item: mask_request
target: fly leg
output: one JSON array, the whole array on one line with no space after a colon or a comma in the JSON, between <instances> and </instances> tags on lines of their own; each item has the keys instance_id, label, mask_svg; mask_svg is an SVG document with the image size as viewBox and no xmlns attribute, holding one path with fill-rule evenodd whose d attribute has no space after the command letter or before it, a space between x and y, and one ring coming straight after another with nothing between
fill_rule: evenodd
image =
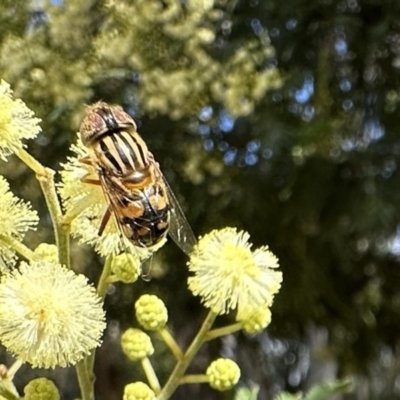
<instances>
[{"instance_id":1,"label":"fly leg","mask_svg":"<svg viewBox=\"0 0 400 400\"><path fill-rule=\"evenodd\" d=\"M100 186L102 186L102 184L100 180L96 175L96 174L92 172L87 167L88 171L87 175L83 176L80 180L84 183ZM101 236L110 219L111 213L111 208L110 204L107 208L107 209L102 218L99 229L98 234L100 236ZM79 161L86 167L86 166L93 167L93 164L91 158L87 156L85 157L80 159Z\"/></svg>"},{"instance_id":2,"label":"fly leg","mask_svg":"<svg viewBox=\"0 0 400 400\"><path fill-rule=\"evenodd\" d=\"M100 186L101 186L101 183L99 179L93 170L93 166L92 159L91 161L90 157L86 156L87 157L84 157L79 160L83 165L87 171L87 174L81 178L81 182ZM91 167L92 167L92 168L88 168Z\"/></svg>"},{"instance_id":3,"label":"fly leg","mask_svg":"<svg viewBox=\"0 0 400 400\"><path fill-rule=\"evenodd\" d=\"M99 236L101 236L110 219L111 215L111 206L109 206L103 216L101 221L98 233Z\"/></svg>"}]
</instances>

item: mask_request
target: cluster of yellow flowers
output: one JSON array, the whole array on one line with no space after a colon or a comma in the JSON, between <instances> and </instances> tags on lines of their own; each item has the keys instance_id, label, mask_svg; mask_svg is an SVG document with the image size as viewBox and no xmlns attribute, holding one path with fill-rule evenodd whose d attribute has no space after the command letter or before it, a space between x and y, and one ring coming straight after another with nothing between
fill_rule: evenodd
<instances>
[{"instance_id":1,"label":"cluster of yellow flowers","mask_svg":"<svg viewBox=\"0 0 400 400\"><path fill-rule=\"evenodd\" d=\"M0 216L4 228L0 236L0 258L4 260L0 282L0 342L21 362L27 362L36 367L51 368L76 364L91 353L99 344L106 324L101 295L87 281L86 277L60 264L58 250L55 245L42 244L32 251L22 243L25 232L36 227L38 217L29 204L13 195L6 180L0 175ZM154 295L144 295L135 304L136 318L143 328L160 334L176 358L178 365L162 392L148 357L155 352L150 337L143 330L130 328L121 337L122 350L132 360L141 361L152 388L140 382L130 384L125 387L124 399L154 398L163 392L160 398L167 398L197 350L204 341L241 329L249 333L259 332L270 323L272 302L281 285L282 274L278 269L278 260L266 246L253 250L247 233L230 228L213 231L201 238L192 251L188 264L191 274L188 285L193 294L199 297L210 312L199 333L186 353L181 350L167 329L168 312L163 302ZM108 204L100 186L84 184L80 179L89 172L78 160L87 155L84 146L79 142L70 148L75 154L63 167L58 189L64 208L64 220L71 223L71 233L83 243L91 244L99 254L108 257L109 263L108 283L117 280L127 283L134 282L139 277L141 260L147 256L147 252L136 254L139 250L126 243L113 222L108 223L101 237L96 232ZM39 122L20 100L12 100L12 93L6 82L0 82L0 89L0 117L0 155L3 159L14 152L23 159L23 139L29 139L37 134ZM218 359L211 364L205 374L193 377L187 376L187 381L207 382L216 390L227 390L237 383L241 374L239 368L232 360ZM231 311L236 311L236 324L224 329L211 330L215 317ZM31 382L32 388L26 387L26 399L33 387L53 394L49 398L56 399L58 395L47 380ZM17 252L30 262L20 262L18 268L13 268Z\"/></svg>"},{"instance_id":2,"label":"cluster of yellow flowers","mask_svg":"<svg viewBox=\"0 0 400 400\"><path fill-rule=\"evenodd\" d=\"M22 244L25 232L36 228L39 219L36 211L32 210L31 205L13 195L6 179L0 175L0 218L2 222L2 230L0 236L0 257L2 261L0 288L0 342L22 362L27 362L36 367L50 368L75 364L86 356L101 343L100 339L105 328L105 317L100 297L84 275L77 274L58 263L58 249L53 245L41 244L34 252ZM25 146L23 140L35 137L39 131L39 121L21 100L12 99L12 92L8 84L1 80L0 85L0 157L4 159L14 153L20 156ZM16 251L30 262L21 262L18 268L13 268L16 261Z\"/></svg>"}]
</instances>

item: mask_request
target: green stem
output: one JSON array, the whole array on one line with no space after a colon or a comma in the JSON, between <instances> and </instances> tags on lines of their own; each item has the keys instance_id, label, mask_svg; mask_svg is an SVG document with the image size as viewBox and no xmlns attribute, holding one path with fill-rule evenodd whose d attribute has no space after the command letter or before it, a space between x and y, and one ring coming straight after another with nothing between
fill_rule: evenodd
<instances>
[{"instance_id":1,"label":"green stem","mask_svg":"<svg viewBox=\"0 0 400 400\"><path fill-rule=\"evenodd\" d=\"M39 258L35 255L33 251L19 241L13 238L6 236L0 235L0 241L2 242L14 250L20 255L29 261L39 260Z\"/></svg>"},{"instance_id":2,"label":"green stem","mask_svg":"<svg viewBox=\"0 0 400 400\"><path fill-rule=\"evenodd\" d=\"M54 171L48 169L46 175L37 175L37 178L42 188L51 218L53 222L56 241L59 253L59 260L60 264L64 265L68 268L70 268L69 246L69 225L61 223L62 219L62 213L60 204L57 195L54 183Z\"/></svg>"},{"instance_id":3,"label":"green stem","mask_svg":"<svg viewBox=\"0 0 400 400\"><path fill-rule=\"evenodd\" d=\"M42 189L54 228L55 238L59 253L59 263L70 268L69 245L69 225L62 223L62 211L55 187L54 180L55 171L45 167L23 149L22 149L17 152L17 156L30 168L34 171Z\"/></svg>"},{"instance_id":4,"label":"green stem","mask_svg":"<svg viewBox=\"0 0 400 400\"><path fill-rule=\"evenodd\" d=\"M178 361L180 361L183 359L184 355L181 349L173 337L168 330L164 327L158 330L158 332L173 354Z\"/></svg>"},{"instance_id":5,"label":"green stem","mask_svg":"<svg viewBox=\"0 0 400 400\"><path fill-rule=\"evenodd\" d=\"M74 205L73 209L70 210L66 212L62 218L62 223L66 225L70 225L74 219L84 211L87 207L87 200L88 199L84 198Z\"/></svg>"},{"instance_id":6,"label":"green stem","mask_svg":"<svg viewBox=\"0 0 400 400\"><path fill-rule=\"evenodd\" d=\"M194 357L204 342L207 334L211 328L217 315L215 312L210 311L203 323L199 331L196 336L193 340L186 352L183 359L177 363L167 382L162 390L160 394L157 398L159 400L165 400L169 399L175 390L178 386L187 368Z\"/></svg>"},{"instance_id":7,"label":"green stem","mask_svg":"<svg viewBox=\"0 0 400 400\"><path fill-rule=\"evenodd\" d=\"M46 174L46 170L47 168L45 167L38 161L27 152L23 149L20 149L16 154L28 167L36 173L36 175L44 175Z\"/></svg>"},{"instance_id":8,"label":"green stem","mask_svg":"<svg viewBox=\"0 0 400 400\"><path fill-rule=\"evenodd\" d=\"M207 375L203 374L200 374L196 375L186 375L181 378L179 383L181 384L185 384L204 383L208 383L209 381L209 379Z\"/></svg>"},{"instance_id":9,"label":"green stem","mask_svg":"<svg viewBox=\"0 0 400 400\"><path fill-rule=\"evenodd\" d=\"M102 299L104 301L107 291L108 287L110 283L109 279L108 279L111 274L111 265L114 257L113 255L109 255L106 259L106 261L103 267L102 271L97 287L97 292L98 294Z\"/></svg>"},{"instance_id":10,"label":"green stem","mask_svg":"<svg viewBox=\"0 0 400 400\"><path fill-rule=\"evenodd\" d=\"M6 377L12 381L13 380L16 373L23 364L23 362L19 359L18 358L8 370L6 376Z\"/></svg>"},{"instance_id":11,"label":"green stem","mask_svg":"<svg viewBox=\"0 0 400 400\"><path fill-rule=\"evenodd\" d=\"M79 385L81 392L81 396L82 400L94 400L94 391L93 387L94 381L93 375L91 374L87 368L86 360L84 359L76 364L75 366L77 374Z\"/></svg>"},{"instance_id":12,"label":"green stem","mask_svg":"<svg viewBox=\"0 0 400 400\"><path fill-rule=\"evenodd\" d=\"M205 340L209 341L210 340L223 336L236 332L242 329L244 325L240 322L236 323L228 326L211 330L207 333Z\"/></svg>"},{"instance_id":13,"label":"green stem","mask_svg":"<svg viewBox=\"0 0 400 400\"><path fill-rule=\"evenodd\" d=\"M152 366L150 361L146 356L145 358L141 360L142 367L144 371L151 388L156 394L160 393L161 389L158 379Z\"/></svg>"},{"instance_id":14,"label":"green stem","mask_svg":"<svg viewBox=\"0 0 400 400\"><path fill-rule=\"evenodd\" d=\"M110 282L109 282L108 278L111 272L111 266L113 258L113 254L107 257L107 258L102 271L97 287L97 292L104 302L107 291ZM87 370L93 373L95 358L95 350L93 350L91 354L85 359L86 363Z\"/></svg>"}]
</instances>

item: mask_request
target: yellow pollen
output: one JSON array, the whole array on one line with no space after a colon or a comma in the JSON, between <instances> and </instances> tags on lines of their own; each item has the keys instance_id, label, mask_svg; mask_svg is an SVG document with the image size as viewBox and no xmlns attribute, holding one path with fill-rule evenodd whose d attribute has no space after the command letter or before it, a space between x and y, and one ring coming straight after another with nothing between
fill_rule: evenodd
<instances>
[{"instance_id":1,"label":"yellow pollen","mask_svg":"<svg viewBox=\"0 0 400 400\"><path fill-rule=\"evenodd\" d=\"M247 274L254 269L255 265L250 249L246 248L240 247L231 243L227 243L223 248L221 254L221 258L225 260L225 266L229 272L227 273L237 273L242 274L244 270Z\"/></svg>"}]
</instances>

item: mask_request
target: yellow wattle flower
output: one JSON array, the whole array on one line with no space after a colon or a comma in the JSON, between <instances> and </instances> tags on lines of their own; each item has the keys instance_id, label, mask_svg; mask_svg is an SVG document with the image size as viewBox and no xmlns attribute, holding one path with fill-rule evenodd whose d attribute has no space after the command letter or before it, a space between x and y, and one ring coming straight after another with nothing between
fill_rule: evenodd
<instances>
[{"instance_id":1,"label":"yellow wattle flower","mask_svg":"<svg viewBox=\"0 0 400 400\"><path fill-rule=\"evenodd\" d=\"M15 254L14 252L7 243L7 239L21 241L28 230L35 230L39 220L37 212L31 209L30 203L22 200L15 196L10 190L8 182L0 174L0 219L1 223L0 244L0 255L8 265L13 265L15 261Z\"/></svg>"},{"instance_id":2,"label":"yellow wattle flower","mask_svg":"<svg viewBox=\"0 0 400 400\"><path fill-rule=\"evenodd\" d=\"M3 80L0 80L0 159L6 161L8 156L25 147L25 145L21 140L35 138L41 129L39 125L41 121L40 119L34 117L34 113L28 108L24 102L19 99L13 99L12 95L12 91L9 84Z\"/></svg>"},{"instance_id":3,"label":"yellow wattle flower","mask_svg":"<svg viewBox=\"0 0 400 400\"><path fill-rule=\"evenodd\" d=\"M22 262L18 270L14 269L2 277L0 284L0 342L17 358L24 362L28 362L34 367L44 368L65 367L76 363L81 360L100 344L103 331L105 327L105 316L102 307L102 303L93 286L89 285L85 276L76 274L71 270L46 261L28 263Z\"/></svg>"},{"instance_id":4,"label":"yellow wattle flower","mask_svg":"<svg viewBox=\"0 0 400 400\"><path fill-rule=\"evenodd\" d=\"M194 294L200 296L205 306L218 314L223 314L233 310L237 310L237 320L243 320L252 315L261 308L270 307L276 294L280 288L283 274L278 270L278 258L265 246L252 251L248 233L238 232L233 228L226 228L221 230L215 230L201 238L191 254L188 264L190 271L194 274L188 279L189 288Z\"/></svg>"}]
</instances>

